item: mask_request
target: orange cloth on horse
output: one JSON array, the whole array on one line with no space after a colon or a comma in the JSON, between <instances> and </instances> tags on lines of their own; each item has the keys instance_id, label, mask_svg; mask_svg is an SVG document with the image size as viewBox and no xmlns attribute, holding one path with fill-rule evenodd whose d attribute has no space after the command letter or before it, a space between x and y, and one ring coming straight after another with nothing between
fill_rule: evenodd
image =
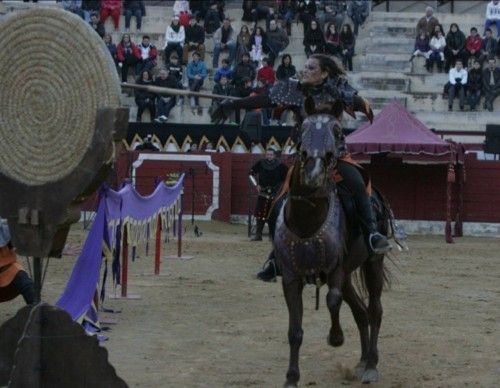
<instances>
[{"instance_id":1,"label":"orange cloth on horse","mask_svg":"<svg viewBox=\"0 0 500 388\"><path fill-rule=\"evenodd\" d=\"M6 246L3 247L0 247L0 300L2 300L1 294L2 292L1 288L6 287L12 282L16 275L20 271L24 269L17 261L16 254L14 250Z\"/></svg>"}]
</instances>

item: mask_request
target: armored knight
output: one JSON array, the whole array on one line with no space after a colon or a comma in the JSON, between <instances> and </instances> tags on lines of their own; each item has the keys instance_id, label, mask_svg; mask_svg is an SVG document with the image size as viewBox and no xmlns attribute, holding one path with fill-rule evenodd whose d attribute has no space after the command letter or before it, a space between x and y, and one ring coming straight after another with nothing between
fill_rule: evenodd
<instances>
[{"instance_id":1,"label":"armored knight","mask_svg":"<svg viewBox=\"0 0 500 388\"><path fill-rule=\"evenodd\" d=\"M273 108L290 109L295 113L298 128L307 115L322 113L332 114L340 120L344 111L354 116L355 111L363 112L372 122L373 114L366 100L359 96L356 90L349 85L345 77L345 71L329 56L321 54L314 54L309 57L299 79L291 79L277 83L266 95L245 98L234 101L224 101L212 116L212 121L225 120L234 109ZM343 180L343 184L349 189L353 196L367 246L372 253L379 254L387 253L391 248L386 237L379 233L364 179L358 167L348 162L348 158L343 157L338 160L337 169ZM347 155L344 137L341 128L336 128L335 133L337 146L341 155ZM273 257L271 252L269 266L257 276L263 280L269 280L275 276ZM297 133L294 138L300 137Z\"/></svg>"}]
</instances>

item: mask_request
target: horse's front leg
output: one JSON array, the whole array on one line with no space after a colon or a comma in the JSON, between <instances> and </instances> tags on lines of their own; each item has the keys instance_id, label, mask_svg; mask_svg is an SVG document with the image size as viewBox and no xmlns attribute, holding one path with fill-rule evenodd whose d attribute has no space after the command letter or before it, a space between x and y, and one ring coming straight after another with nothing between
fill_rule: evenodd
<instances>
[{"instance_id":1,"label":"horse's front leg","mask_svg":"<svg viewBox=\"0 0 500 388\"><path fill-rule=\"evenodd\" d=\"M342 287L344 276L344 272L342 267L339 264L336 269L328 274L327 283L329 290L326 297L327 306L330 312L332 325L328 337L328 342L331 346L338 347L342 345L344 341L344 336L339 319L339 315L342 302Z\"/></svg>"},{"instance_id":2,"label":"horse's front leg","mask_svg":"<svg viewBox=\"0 0 500 388\"><path fill-rule=\"evenodd\" d=\"M303 309L302 298L303 282L300 280L294 280L286 285L283 280L283 289L289 313L289 322L288 337L290 348L290 354L289 367L286 376L286 380L285 387L296 387L300 377L299 367L298 363L299 359L299 349L301 345L303 336L302 323Z\"/></svg>"}]
</instances>

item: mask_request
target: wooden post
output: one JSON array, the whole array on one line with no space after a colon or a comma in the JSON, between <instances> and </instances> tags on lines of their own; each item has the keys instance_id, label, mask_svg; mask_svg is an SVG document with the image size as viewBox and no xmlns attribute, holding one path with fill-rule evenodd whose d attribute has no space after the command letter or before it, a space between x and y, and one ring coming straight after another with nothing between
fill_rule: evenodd
<instances>
[{"instance_id":1,"label":"wooden post","mask_svg":"<svg viewBox=\"0 0 500 388\"><path fill-rule=\"evenodd\" d=\"M178 244L178 249L177 254L178 258L182 258L182 224L183 210L182 205L183 201L182 200L183 195L181 194L180 208L178 218Z\"/></svg>"},{"instance_id":2,"label":"wooden post","mask_svg":"<svg viewBox=\"0 0 500 388\"><path fill-rule=\"evenodd\" d=\"M41 301L42 279L42 259L39 257L34 257L33 260L33 279L35 292L35 296L37 301Z\"/></svg>"},{"instance_id":3,"label":"wooden post","mask_svg":"<svg viewBox=\"0 0 500 388\"><path fill-rule=\"evenodd\" d=\"M155 249L155 257L154 274L159 276L160 272L160 267L161 245L161 214L158 214L157 220L156 239L155 244L156 242Z\"/></svg>"},{"instance_id":4,"label":"wooden post","mask_svg":"<svg viewBox=\"0 0 500 388\"><path fill-rule=\"evenodd\" d=\"M451 224L451 218L452 196L452 188L455 181L455 176L454 167L451 163L448 165L446 177L447 176L446 182L447 186L446 191L446 217L445 234L445 238L447 243L453 243L452 229Z\"/></svg>"},{"instance_id":5,"label":"wooden post","mask_svg":"<svg viewBox=\"0 0 500 388\"><path fill-rule=\"evenodd\" d=\"M124 230L122 240L122 268L121 291L121 298L127 298L128 274L128 239L127 226L125 223Z\"/></svg>"}]
</instances>

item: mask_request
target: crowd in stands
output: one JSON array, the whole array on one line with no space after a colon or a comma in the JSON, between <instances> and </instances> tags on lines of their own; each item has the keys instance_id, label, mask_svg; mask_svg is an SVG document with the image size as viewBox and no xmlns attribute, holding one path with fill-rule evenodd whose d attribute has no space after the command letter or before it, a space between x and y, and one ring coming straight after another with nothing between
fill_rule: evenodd
<instances>
[{"instance_id":1,"label":"crowd in stands","mask_svg":"<svg viewBox=\"0 0 500 388\"><path fill-rule=\"evenodd\" d=\"M448 110L452 111L455 98L459 99L459 107L461 111L465 110L466 101L472 111L477 110L481 97L484 97L483 108L493 112L493 102L500 93L500 69L497 65L496 57L500 57L500 0L493 0L488 3L486 10L485 24L482 36L476 27L471 27L469 37L464 35L457 23L452 23L446 35L442 26L434 15L432 7L427 7L425 16L419 20L416 27L417 35L415 41L414 51L410 57L410 61L419 56L425 57L427 70L432 73L436 64L438 72L444 72L448 74L448 81L443 92L448 99ZM492 26L496 25L497 40L493 35Z\"/></svg>"}]
</instances>

